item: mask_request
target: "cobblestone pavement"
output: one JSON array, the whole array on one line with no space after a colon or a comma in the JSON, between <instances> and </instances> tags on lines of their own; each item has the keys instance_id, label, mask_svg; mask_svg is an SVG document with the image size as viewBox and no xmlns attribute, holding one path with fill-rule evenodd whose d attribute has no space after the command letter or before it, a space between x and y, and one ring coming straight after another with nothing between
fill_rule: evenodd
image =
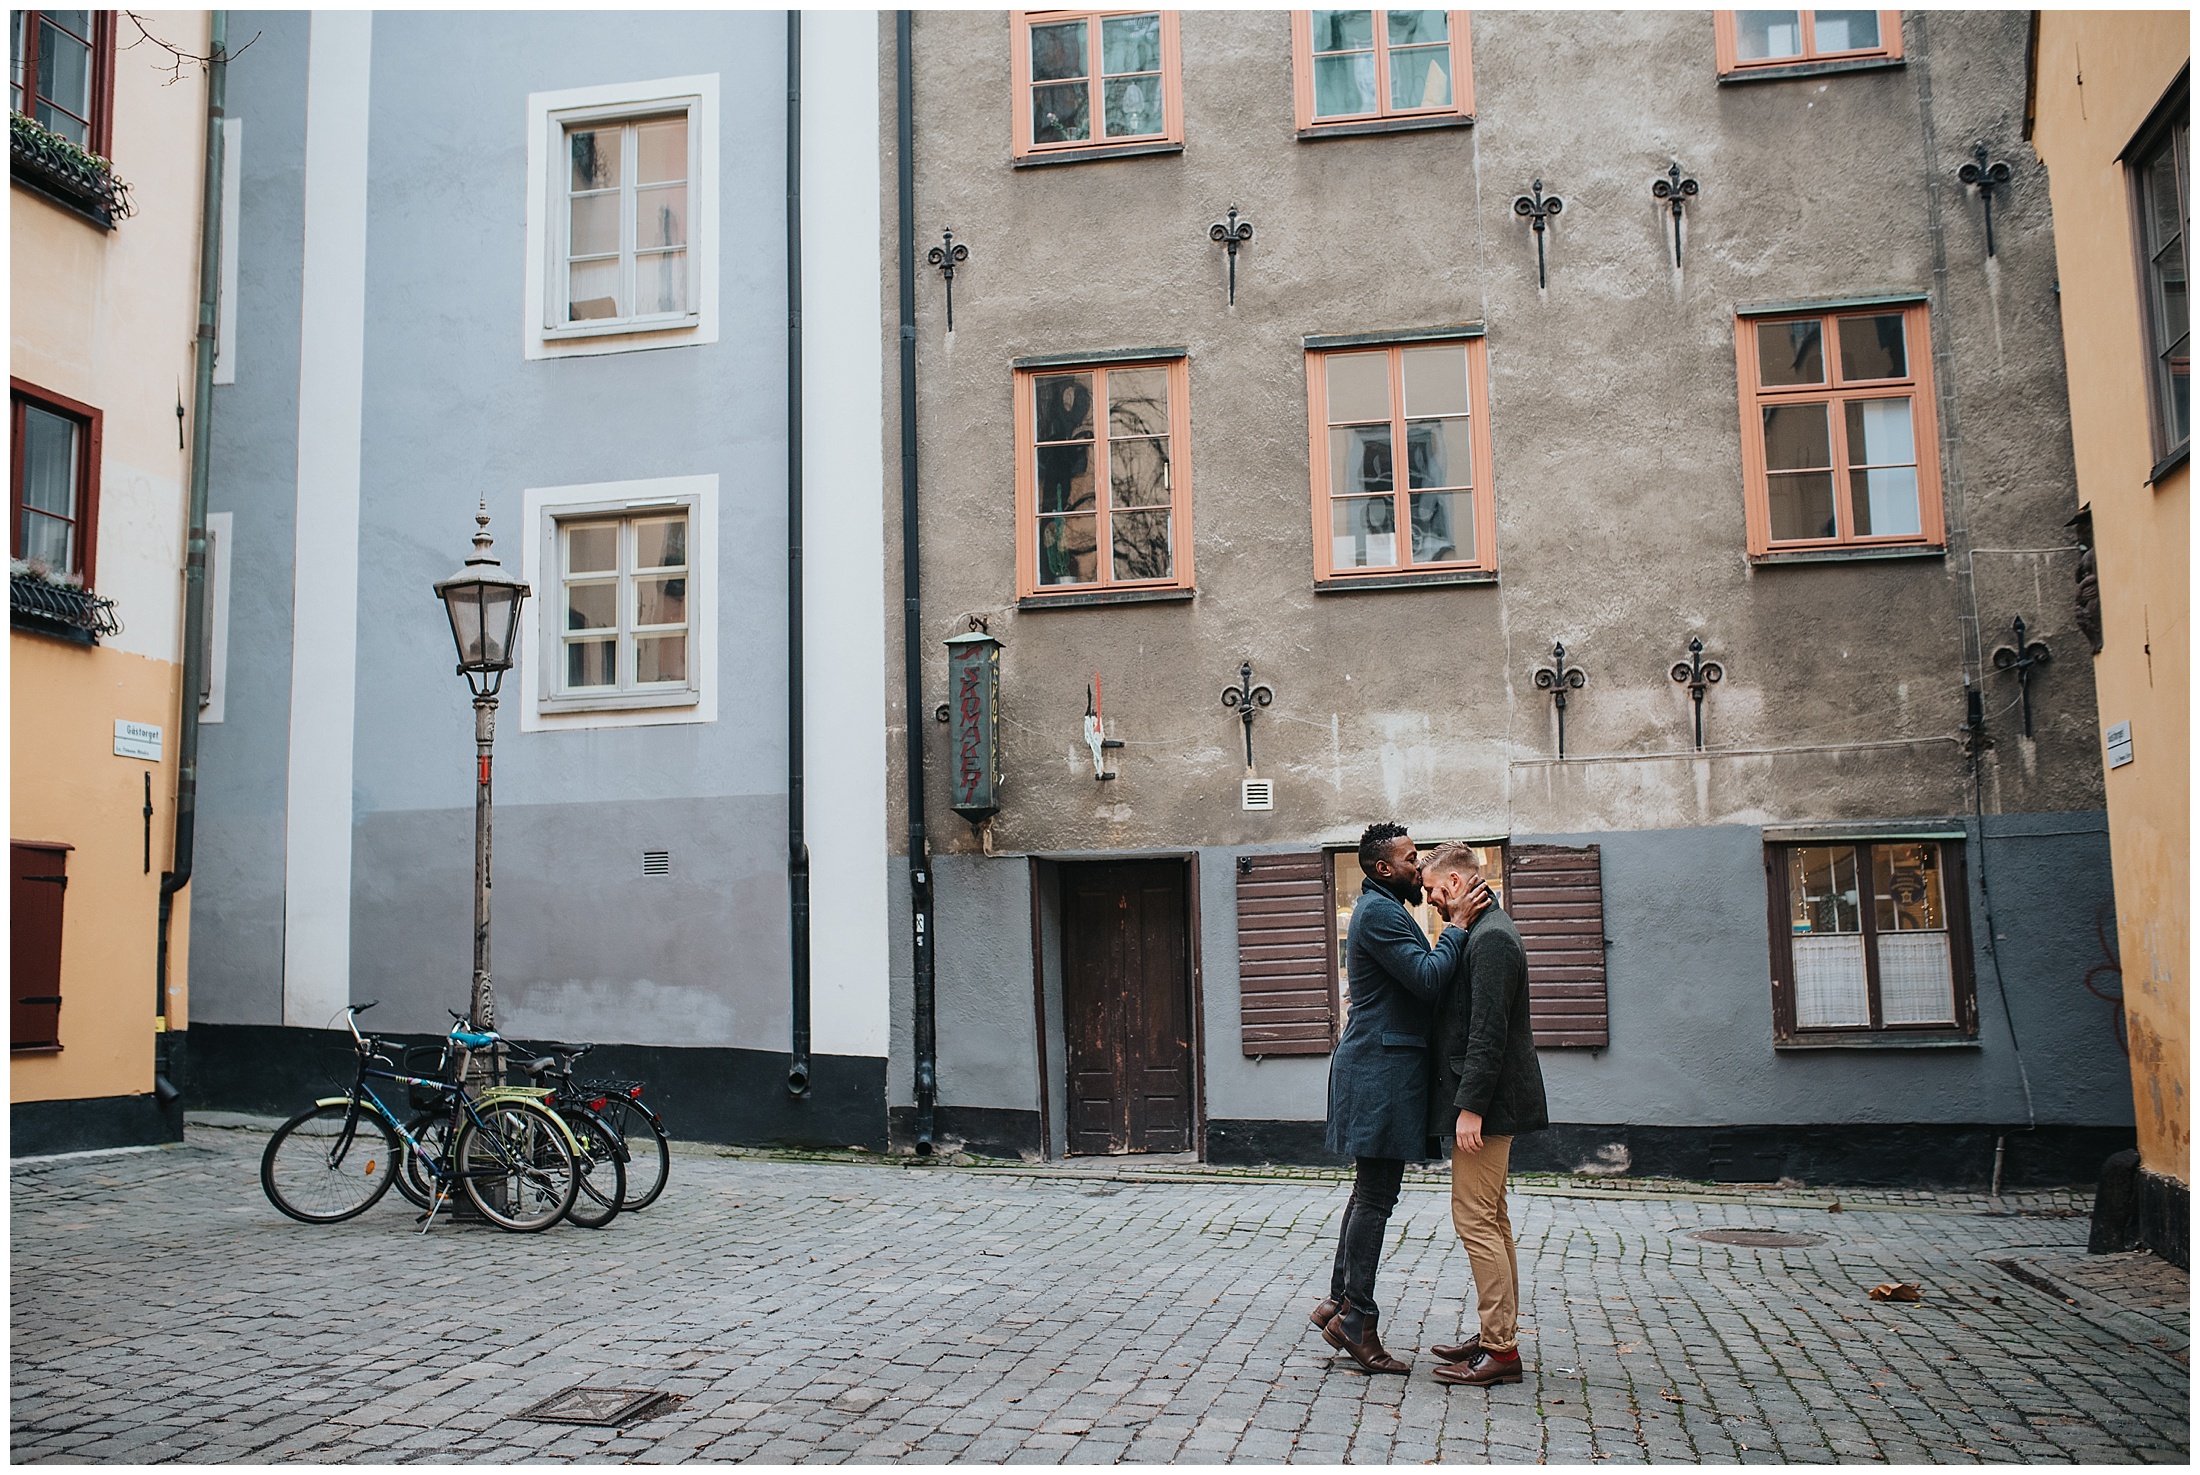
<instances>
[{"instance_id":1,"label":"cobblestone pavement","mask_svg":"<svg viewBox=\"0 0 2200 1475\"><path fill-rule=\"evenodd\" d=\"M2187 1280L2147 1257L2083 1258L2084 1202L2070 1195L1967 1196L1832 1194L1541 1179L1516 1185L1527 1382L1493 1390L1445 1389L1417 1354L1411 1379L1366 1377L1333 1359L1304 1318L1325 1280L1342 1187L1322 1173L1224 1173L1171 1164L1008 1169L772 1160L683 1147L664 1200L597 1233L562 1227L539 1237L441 1223L423 1237L395 1194L355 1222L317 1229L280 1218L256 1183L259 1131L194 1127L187 1147L14 1165L11 1454L17 1461L505 1461L539 1459L845 1461L2186 1461L2188 1457ZM1457 1333L1469 1279L1434 1178L1415 1177L1394 1216L1382 1283L1386 1338L1401 1352ZM685 1401L624 1431L519 1422L519 1409L578 1383L667 1390ZM1810 1247L1760 1250L1690 1237L1723 1226L1823 1235ZM1886 1279L1922 1283L1921 1304L1873 1303L1865 1293Z\"/></svg>"}]
</instances>

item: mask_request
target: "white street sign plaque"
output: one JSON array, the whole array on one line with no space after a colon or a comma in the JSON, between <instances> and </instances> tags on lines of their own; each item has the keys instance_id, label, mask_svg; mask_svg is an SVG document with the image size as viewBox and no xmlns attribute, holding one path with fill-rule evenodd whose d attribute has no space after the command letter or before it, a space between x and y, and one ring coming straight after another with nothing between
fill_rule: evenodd
<instances>
[{"instance_id":1,"label":"white street sign plaque","mask_svg":"<svg viewBox=\"0 0 2200 1475\"><path fill-rule=\"evenodd\" d=\"M2131 726L2128 721L2110 726L2106 731L2106 742L2108 766L2111 770L2134 762Z\"/></svg>"},{"instance_id":2,"label":"white street sign plaque","mask_svg":"<svg viewBox=\"0 0 2200 1475\"><path fill-rule=\"evenodd\" d=\"M160 762L162 755L162 728L156 725L116 720L114 735L114 755Z\"/></svg>"}]
</instances>

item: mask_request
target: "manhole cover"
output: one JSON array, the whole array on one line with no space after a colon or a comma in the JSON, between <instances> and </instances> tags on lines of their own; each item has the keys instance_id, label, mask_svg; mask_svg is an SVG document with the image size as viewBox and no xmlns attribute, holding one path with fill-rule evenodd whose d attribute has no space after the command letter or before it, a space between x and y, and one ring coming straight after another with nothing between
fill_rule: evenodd
<instances>
[{"instance_id":1,"label":"manhole cover","mask_svg":"<svg viewBox=\"0 0 2200 1475\"><path fill-rule=\"evenodd\" d=\"M1825 1235L1745 1228L1729 1229L1705 1229L1690 1232L1689 1237L1706 1242L1757 1248L1789 1248L1814 1246L1826 1242Z\"/></svg>"},{"instance_id":2,"label":"manhole cover","mask_svg":"<svg viewBox=\"0 0 2200 1475\"><path fill-rule=\"evenodd\" d=\"M675 1395L644 1389L576 1386L557 1392L521 1411L516 1417L523 1420L592 1426L617 1427L641 1420L677 1402Z\"/></svg>"}]
</instances>

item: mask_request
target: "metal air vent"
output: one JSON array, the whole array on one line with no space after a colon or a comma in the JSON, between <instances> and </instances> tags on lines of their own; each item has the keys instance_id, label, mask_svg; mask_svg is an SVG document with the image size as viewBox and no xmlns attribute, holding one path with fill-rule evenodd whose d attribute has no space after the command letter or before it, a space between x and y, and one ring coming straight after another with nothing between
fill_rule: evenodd
<instances>
[{"instance_id":1,"label":"metal air vent","mask_svg":"<svg viewBox=\"0 0 2200 1475\"><path fill-rule=\"evenodd\" d=\"M1255 779L1243 780L1241 788L1241 809L1248 811L1272 811L1274 807L1272 781Z\"/></svg>"},{"instance_id":2,"label":"metal air vent","mask_svg":"<svg viewBox=\"0 0 2200 1475\"><path fill-rule=\"evenodd\" d=\"M668 850L644 850L642 860L642 872L644 876L662 876L670 874L670 856Z\"/></svg>"}]
</instances>

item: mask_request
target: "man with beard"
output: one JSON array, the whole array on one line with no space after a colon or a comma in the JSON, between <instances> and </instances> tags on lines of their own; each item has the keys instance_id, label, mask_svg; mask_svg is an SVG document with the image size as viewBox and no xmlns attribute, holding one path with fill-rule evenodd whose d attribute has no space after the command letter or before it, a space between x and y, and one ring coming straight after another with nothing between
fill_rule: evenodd
<instances>
[{"instance_id":1,"label":"man with beard","mask_svg":"<svg viewBox=\"0 0 2200 1475\"><path fill-rule=\"evenodd\" d=\"M1312 1318L1327 1341L1370 1373L1405 1374L1408 1366L1385 1352L1377 1332L1379 1310L1373 1292L1383 1235L1400 1190L1406 1163L1427 1156L1433 1006L1443 986L1459 969L1473 916L1490 898L1459 897L1458 911L1433 948L1409 908L1423 899L1416 847L1403 826L1381 822L1366 827L1358 854L1366 882L1348 925L1348 1022L1331 1060L1326 1145L1355 1162L1354 1186L1344 1212L1329 1297L1316 1306Z\"/></svg>"}]
</instances>

